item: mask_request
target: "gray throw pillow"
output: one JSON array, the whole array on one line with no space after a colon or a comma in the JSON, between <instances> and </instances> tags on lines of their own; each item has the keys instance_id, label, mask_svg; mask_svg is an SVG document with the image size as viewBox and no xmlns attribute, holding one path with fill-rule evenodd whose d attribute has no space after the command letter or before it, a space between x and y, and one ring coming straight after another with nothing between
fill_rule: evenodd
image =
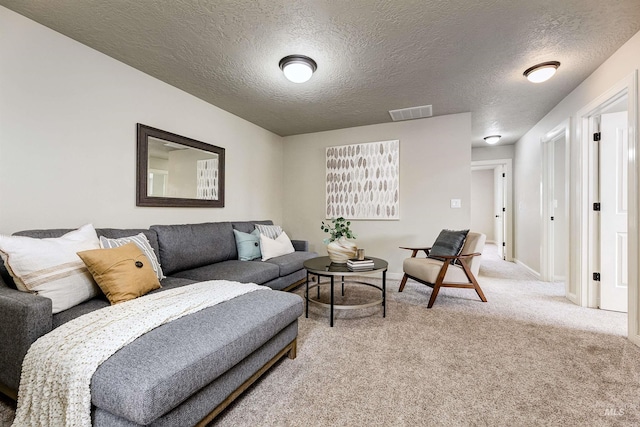
<instances>
[{"instance_id":1,"label":"gray throw pillow","mask_svg":"<svg viewBox=\"0 0 640 427\"><path fill-rule=\"evenodd\" d=\"M430 251L429 257L432 258L442 261L446 260L437 256L455 256L459 255L462 249L469 230L461 230L457 231L444 229L439 234ZM450 262L453 264L455 259Z\"/></svg>"}]
</instances>

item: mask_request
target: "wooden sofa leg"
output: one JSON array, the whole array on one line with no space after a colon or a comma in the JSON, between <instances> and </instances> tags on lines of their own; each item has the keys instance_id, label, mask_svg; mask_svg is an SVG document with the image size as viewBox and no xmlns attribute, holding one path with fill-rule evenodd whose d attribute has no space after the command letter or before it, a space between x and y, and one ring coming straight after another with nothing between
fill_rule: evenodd
<instances>
[{"instance_id":1,"label":"wooden sofa leg","mask_svg":"<svg viewBox=\"0 0 640 427\"><path fill-rule=\"evenodd\" d=\"M297 356L297 338L291 343L291 347L287 354L289 359L295 359Z\"/></svg>"},{"instance_id":2,"label":"wooden sofa leg","mask_svg":"<svg viewBox=\"0 0 640 427\"><path fill-rule=\"evenodd\" d=\"M405 286L408 279L408 275L405 273L400 284L398 292L402 292Z\"/></svg>"}]
</instances>

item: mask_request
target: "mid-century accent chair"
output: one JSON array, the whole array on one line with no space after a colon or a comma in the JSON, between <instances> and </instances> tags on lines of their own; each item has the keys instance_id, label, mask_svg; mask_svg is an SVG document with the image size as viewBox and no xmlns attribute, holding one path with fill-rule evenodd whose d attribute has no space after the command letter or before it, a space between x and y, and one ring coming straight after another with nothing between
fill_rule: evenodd
<instances>
[{"instance_id":1,"label":"mid-century accent chair","mask_svg":"<svg viewBox=\"0 0 640 427\"><path fill-rule=\"evenodd\" d=\"M467 235L459 255L437 255L441 259L428 258L432 247L400 247L412 251L411 257L404 260L403 267L404 275L398 291L402 292L409 278L433 288L427 308L432 308L441 287L467 288L475 290L482 301L487 301L475 277L478 273L481 261L481 256L486 240L486 235L470 231ZM419 251L424 251L427 256L426 258L416 257Z\"/></svg>"}]
</instances>

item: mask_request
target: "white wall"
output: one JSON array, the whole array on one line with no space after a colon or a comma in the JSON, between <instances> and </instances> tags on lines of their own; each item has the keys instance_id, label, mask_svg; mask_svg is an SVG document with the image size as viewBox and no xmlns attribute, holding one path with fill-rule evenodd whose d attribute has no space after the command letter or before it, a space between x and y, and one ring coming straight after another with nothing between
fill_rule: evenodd
<instances>
[{"instance_id":1,"label":"white wall","mask_svg":"<svg viewBox=\"0 0 640 427\"><path fill-rule=\"evenodd\" d=\"M486 234L488 241L495 241L494 222L495 215L494 210L494 169L483 169L481 170L472 170L471 175L471 214L470 229L476 232L480 232Z\"/></svg>"},{"instance_id":2,"label":"white wall","mask_svg":"<svg viewBox=\"0 0 640 427\"><path fill-rule=\"evenodd\" d=\"M497 159L513 159L515 156L515 145L511 144L512 145L499 145L483 147L476 147L472 148L472 161L496 160Z\"/></svg>"},{"instance_id":3,"label":"white wall","mask_svg":"<svg viewBox=\"0 0 640 427\"><path fill-rule=\"evenodd\" d=\"M311 248L325 256L326 250L322 241L327 235L320 230L321 221L325 219L325 148L331 146L399 139L400 144L400 221L353 221L352 228L358 237L355 242L360 247L365 249L366 254L389 260L389 271L399 275L402 271L402 260L411 254L397 248L401 246L430 246L442 228L458 229L470 227L471 132L470 113L409 121L367 126L294 136L284 138L284 163L286 167L284 178L284 226L295 235L304 235L310 242ZM462 199L462 209L450 209L451 198Z\"/></svg>"},{"instance_id":4,"label":"white wall","mask_svg":"<svg viewBox=\"0 0 640 427\"><path fill-rule=\"evenodd\" d=\"M515 258L536 272L540 272L540 246L542 233L540 215L540 199L541 163L542 153L541 138L568 118L572 118L571 167L575 172L579 160L576 154L576 119L577 112L635 71L640 68L640 33L637 33L605 62L591 75L554 108L516 143L514 172L515 176L514 190L516 214L515 219ZM572 172L572 201L575 197L576 178ZM575 262L577 248L571 247L571 261ZM631 94L637 99L638 94Z\"/></svg>"},{"instance_id":5,"label":"white wall","mask_svg":"<svg viewBox=\"0 0 640 427\"><path fill-rule=\"evenodd\" d=\"M23 229L78 226L90 222L99 227L144 227L159 223L182 223L227 220L264 219L282 220L282 138L55 32L5 8L0 6L0 217L0 233L10 233ZM138 122L226 148L226 207L222 209L192 208L143 208L135 206L136 146L136 126Z\"/></svg>"}]
</instances>

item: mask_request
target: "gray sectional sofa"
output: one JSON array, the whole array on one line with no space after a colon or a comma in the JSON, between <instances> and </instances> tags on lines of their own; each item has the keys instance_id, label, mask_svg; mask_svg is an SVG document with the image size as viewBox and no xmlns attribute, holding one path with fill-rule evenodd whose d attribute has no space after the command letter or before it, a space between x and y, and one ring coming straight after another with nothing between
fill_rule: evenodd
<instances>
[{"instance_id":1,"label":"gray sectional sofa","mask_svg":"<svg viewBox=\"0 0 640 427\"><path fill-rule=\"evenodd\" d=\"M302 313L302 298L292 293L261 290L246 294L156 328L118 351L98 368L91 381L94 426L187 426L207 423L273 364L285 355L296 358L297 319ZM303 282L306 276L302 263L318 255L309 251L306 241L292 241L296 252L264 261L239 261L233 230L252 232L256 223L272 225L272 221L248 221L177 225L156 225L146 229L96 229L98 235L113 238L129 236L142 232L147 236L159 259L166 276L157 292L205 280L221 279L262 284L276 290L289 290ZM54 328L81 315L109 305L107 298L95 298L53 315L50 299L16 290L13 281L0 260L0 391L15 399L18 387L22 361L31 343ZM25 230L14 234L39 238L58 237L71 230Z\"/></svg>"}]
</instances>

